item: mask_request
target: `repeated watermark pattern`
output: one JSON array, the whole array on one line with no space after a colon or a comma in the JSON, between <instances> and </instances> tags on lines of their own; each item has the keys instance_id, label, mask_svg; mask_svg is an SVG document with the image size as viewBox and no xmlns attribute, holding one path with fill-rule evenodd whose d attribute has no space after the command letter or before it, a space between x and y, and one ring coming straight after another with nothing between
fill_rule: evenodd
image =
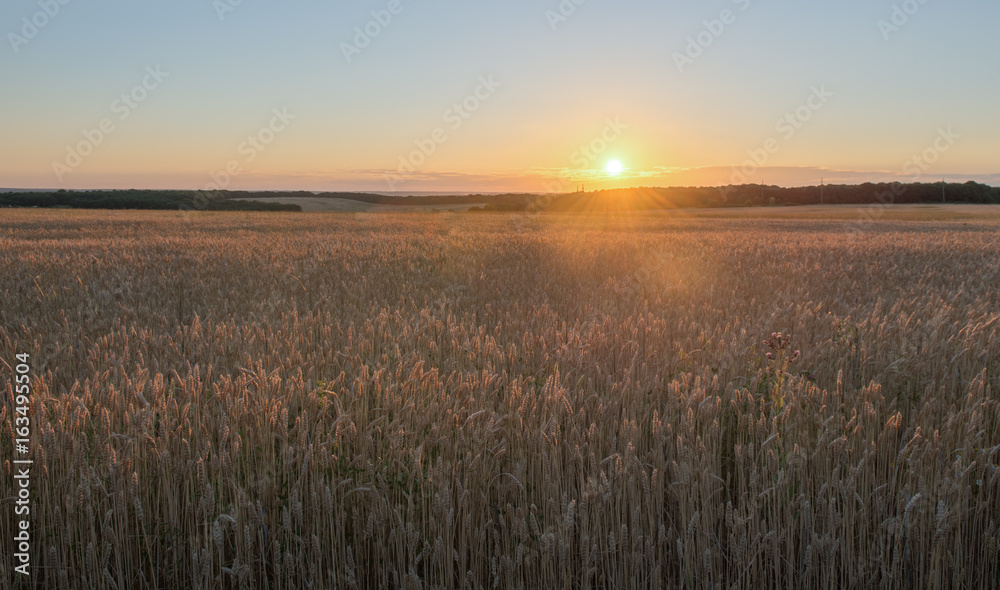
<instances>
[{"instance_id":1,"label":"repeated watermark pattern","mask_svg":"<svg viewBox=\"0 0 1000 590\"><path fill-rule=\"evenodd\" d=\"M885 41L888 42L893 34L898 32L911 21L912 17L917 14L920 10L929 0L905 0L900 4L893 4L892 11L888 19L880 19L877 24L880 33Z\"/></svg>"},{"instance_id":2,"label":"repeated watermark pattern","mask_svg":"<svg viewBox=\"0 0 1000 590\"><path fill-rule=\"evenodd\" d=\"M580 146L578 150L571 155L570 162L575 166L582 168L586 168L592 165L611 145L617 141L628 127L628 125L621 123L621 117L606 118L604 128L601 133L588 143Z\"/></svg>"},{"instance_id":3,"label":"repeated watermark pattern","mask_svg":"<svg viewBox=\"0 0 1000 590\"><path fill-rule=\"evenodd\" d=\"M582 5L586 4L588 0L561 0L555 8L546 10L544 15L551 29L555 31L563 24L569 21L569 19L575 15Z\"/></svg>"},{"instance_id":4,"label":"repeated watermark pattern","mask_svg":"<svg viewBox=\"0 0 1000 590\"><path fill-rule=\"evenodd\" d=\"M171 76L158 65L147 67L142 81L113 100L110 105L110 112L116 117L106 117L100 120L96 127L83 129L81 133L83 138L75 144L65 146L66 156L61 160L55 160L50 164L58 182L63 182L66 175L74 171L110 136L118 129L118 124L129 118L133 112L147 100L152 92L159 88L163 81Z\"/></svg>"},{"instance_id":5,"label":"repeated watermark pattern","mask_svg":"<svg viewBox=\"0 0 1000 590\"><path fill-rule=\"evenodd\" d=\"M15 54L19 54L22 47L26 45L32 40L56 17L60 14L62 7L69 4L72 0L38 0L37 5L40 9L28 17L22 17L21 26L17 31L8 32L8 39Z\"/></svg>"},{"instance_id":6,"label":"repeated watermark pattern","mask_svg":"<svg viewBox=\"0 0 1000 590\"><path fill-rule=\"evenodd\" d=\"M218 17L220 22L223 22L230 14L235 12L237 8L243 5L244 0L213 0L212 6Z\"/></svg>"},{"instance_id":7,"label":"repeated watermark pattern","mask_svg":"<svg viewBox=\"0 0 1000 590\"><path fill-rule=\"evenodd\" d=\"M227 189L234 178L244 173L244 166L251 163L275 141L276 137L287 129L291 122L295 120L297 116L289 112L287 108L273 109L270 121L255 133L250 135L236 146L236 152L239 157L229 160L223 168L209 174L211 181L203 187L202 191L217 191Z\"/></svg>"},{"instance_id":8,"label":"repeated watermark pattern","mask_svg":"<svg viewBox=\"0 0 1000 590\"><path fill-rule=\"evenodd\" d=\"M603 129L590 141L583 144L569 156L569 162L580 175L588 176L594 162L616 142L630 126L621 120L620 116L605 118ZM558 196L567 192L567 178L562 177L555 179L543 181L543 193L532 197L525 210L526 216L540 213L552 204Z\"/></svg>"},{"instance_id":9,"label":"repeated watermark pattern","mask_svg":"<svg viewBox=\"0 0 1000 590\"><path fill-rule=\"evenodd\" d=\"M370 11L371 19L361 26L355 27L353 39L340 43L340 48L345 60L350 64L355 58L363 53L382 32L390 26L396 16L400 15L405 10L405 5L402 0L390 0L383 9Z\"/></svg>"},{"instance_id":10,"label":"repeated watermark pattern","mask_svg":"<svg viewBox=\"0 0 1000 590\"><path fill-rule=\"evenodd\" d=\"M907 183L919 183L936 163L941 159L942 155L951 150L962 136L954 131L953 127L939 128L935 137L928 146L905 161L901 167L901 173L905 178ZM858 208L858 219L854 220L847 224L847 230L850 237L856 238L873 222L883 217L887 208L898 202L907 190L907 185L897 182L889 184L887 189L876 194L876 202L865 206Z\"/></svg>"},{"instance_id":11,"label":"repeated watermark pattern","mask_svg":"<svg viewBox=\"0 0 1000 590\"><path fill-rule=\"evenodd\" d=\"M385 174L384 177L390 190L395 190L396 186L412 177L437 151L439 147L450 139L449 131L456 132L488 101L496 94L503 84L499 82L491 74L478 78L478 84L472 92L446 109L441 116L446 126L436 127L424 136L414 140L415 149L404 155L399 156L396 172L391 174Z\"/></svg>"},{"instance_id":12,"label":"repeated watermark pattern","mask_svg":"<svg viewBox=\"0 0 1000 590\"><path fill-rule=\"evenodd\" d=\"M827 89L825 84L810 87L810 95L800 106L786 113L775 122L774 129L777 135L769 137L753 148L748 149L746 153L748 157L738 166L733 166L729 186L720 188L725 196L734 189L731 185L745 184L781 150L784 142L790 141L818 112L822 110L835 95L833 91Z\"/></svg>"},{"instance_id":13,"label":"repeated watermark pattern","mask_svg":"<svg viewBox=\"0 0 1000 590\"><path fill-rule=\"evenodd\" d=\"M731 0L733 4L737 5L737 10L727 8L722 10L717 18L703 21L703 29L695 35L686 38L687 44L683 51L676 51L671 55L679 73L684 73L687 68L695 63L725 32L730 26L736 23L740 12L744 12L751 6L751 0Z\"/></svg>"}]
</instances>

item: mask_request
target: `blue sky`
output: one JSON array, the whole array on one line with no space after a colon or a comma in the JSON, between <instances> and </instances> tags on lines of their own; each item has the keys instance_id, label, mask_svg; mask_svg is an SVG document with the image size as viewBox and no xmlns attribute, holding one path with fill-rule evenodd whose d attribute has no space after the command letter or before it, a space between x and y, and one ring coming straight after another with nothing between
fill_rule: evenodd
<instances>
[{"instance_id":1,"label":"blue sky","mask_svg":"<svg viewBox=\"0 0 1000 590\"><path fill-rule=\"evenodd\" d=\"M997 184L1000 124L995 105L1000 89L1000 3L968 0L799 2L751 0L685 1L496 1L436 2L416 0L346 2L242 0L149 2L7 1L0 9L0 30L7 40L0 52L0 126L5 138L0 166L0 187L82 187L191 188L205 186L234 160L240 170L226 179L226 188L334 190L388 190L394 175L394 190L534 190L583 182L598 186L720 184L736 178L787 185L911 178L901 170L916 157L926 178L975 179ZM167 74L122 121L111 105L141 84L150 66ZM261 137L268 140L249 160L245 143L270 125L276 108L295 118ZM457 130L444 121L450 108L477 94L476 108ZM343 50L366 27L379 33L348 61ZM808 115L790 138L776 129L779 119L798 112ZM97 142L91 132L110 117L114 128ZM439 128L447 137L420 154L416 152ZM612 177L604 169L612 158L623 162L626 172ZM818 109L808 106L815 87L830 96ZM943 151L935 140L943 129L956 139ZM25 18L44 24L28 39ZM619 120L625 128L608 135L608 120ZM488 93L479 88L484 78L499 84ZM566 20L553 21L562 8Z\"/></svg>"}]
</instances>

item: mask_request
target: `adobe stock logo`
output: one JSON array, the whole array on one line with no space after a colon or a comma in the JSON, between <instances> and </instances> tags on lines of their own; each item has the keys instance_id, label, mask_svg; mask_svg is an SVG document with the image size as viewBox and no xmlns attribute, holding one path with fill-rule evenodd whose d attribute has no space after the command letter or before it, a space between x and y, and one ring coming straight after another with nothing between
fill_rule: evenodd
<instances>
[{"instance_id":1,"label":"adobe stock logo","mask_svg":"<svg viewBox=\"0 0 1000 590\"><path fill-rule=\"evenodd\" d=\"M390 190L395 190L398 184L407 180L437 152L438 148L451 138L444 127L436 127L424 138L414 140L415 149L405 156L401 156L395 173L383 175ZM443 122L448 124L452 131L457 131L498 91L502 83L495 81L492 74L478 78L479 83L473 92L444 111L442 118Z\"/></svg>"},{"instance_id":2,"label":"adobe stock logo","mask_svg":"<svg viewBox=\"0 0 1000 590\"><path fill-rule=\"evenodd\" d=\"M746 151L748 158L740 165L731 167L732 174L730 180L730 185L720 188L723 201L727 201L730 193L736 189L731 185L745 184L763 167L770 161L771 157L780 152L783 146L782 141L789 141L810 121L822 110L835 95L832 91L827 90L825 84L810 87L811 93L805 101L795 109L786 113L775 122L774 129L781 137L768 137L757 146Z\"/></svg>"},{"instance_id":3,"label":"adobe stock logo","mask_svg":"<svg viewBox=\"0 0 1000 590\"><path fill-rule=\"evenodd\" d=\"M950 127L937 129L937 135L925 149L911 157L902 165L901 174L908 177L909 183L919 183L925 174L940 160L942 156L952 148L962 136L956 132ZM876 194L876 202L858 209L859 218L847 224L846 229L849 238L855 239L861 236L870 223L882 217L888 207L898 202L908 189L908 185L895 182L889 184L888 188Z\"/></svg>"},{"instance_id":4,"label":"adobe stock logo","mask_svg":"<svg viewBox=\"0 0 1000 590\"><path fill-rule=\"evenodd\" d=\"M117 130L117 124L114 118L104 117L94 129L82 129L83 139L75 145L66 145L67 154L63 161L52 161L52 169L58 181L63 182L65 175L74 171L111 135ZM117 121L124 121L143 103L147 100L150 94L159 87L170 74L162 70L160 66L146 68L146 73L141 82L111 102L110 109L112 114L118 115Z\"/></svg>"},{"instance_id":5,"label":"adobe stock logo","mask_svg":"<svg viewBox=\"0 0 1000 590\"><path fill-rule=\"evenodd\" d=\"M569 159L572 166L584 173L620 138L630 126L622 122L620 116L605 118L605 128L589 142L580 145L578 149L572 153ZM567 191L566 183L562 180L543 181L545 193L542 197L534 199L529 205L528 212L537 212L548 206L556 195Z\"/></svg>"},{"instance_id":6,"label":"adobe stock logo","mask_svg":"<svg viewBox=\"0 0 1000 590\"><path fill-rule=\"evenodd\" d=\"M684 52L676 51L671 55L679 73L683 74L686 68L695 63L705 52L710 47L724 34L728 27L736 23L739 13L727 8L721 11L717 19L703 21L703 30L696 35L687 37L687 44ZM731 0L732 4L736 4L740 12L744 12L751 6L751 0Z\"/></svg>"},{"instance_id":7,"label":"adobe stock logo","mask_svg":"<svg viewBox=\"0 0 1000 590\"><path fill-rule=\"evenodd\" d=\"M202 191L217 191L227 189L234 178L245 172L244 165L251 163L274 142L278 135L285 131L297 115L290 113L287 108L271 110L273 115L268 124L262 127L255 133L246 137L236 148L237 153L241 158L235 158L228 161L222 169L209 174L211 181L203 187Z\"/></svg>"},{"instance_id":8,"label":"adobe stock logo","mask_svg":"<svg viewBox=\"0 0 1000 590\"><path fill-rule=\"evenodd\" d=\"M243 4L244 0L213 0L213 7L218 17L220 22L225 22L224 21L228 14L235 12L237 8Z\"/></svg>"},{"instance_id":9,"label":"adobe stock logo","mask_svg":"<svg viewBox=\"0 0 1000 590\"><path fill-rule=\"evenodd\" d=\"M894 4L892 7L892 13L888 20L883 19L879 20L877 24L880 32L887 43L892 34L900 31L922 7L929 0L905 0L900 4Z\"/></svg>"},{"instance_id":10,"label":"adobe stock logo","mask_svg":"<svg viewBox=\"0 0 1000 590\"><path fill-rule=\"evenodd\" d=\"M390 0L384 9L371 11L372 19L363 25L355 28L352 43L342 42L340 48L345 60L350 63L366 49L393 22L394 17L402 13L405 7L401 0Z\"/></svg>"},{"instance_id":11,"label":"adobe stock logo","mask_svg":"<svg viewBox=\"0 0 1000 590\"><path fill-rule=\"evenodd\" d=\"M606 125L601 134L596 137L588 144L582 145L570 158L571 163L578 168L585 169L592 165L615 141L617 141L628 127L628 125L622 123L620 116L613 119L609 118L605 120Z\"/></svg>"},{"instance_id":12,"label":"adobe stock logo","mask_svg":"<svg viewBox=\"0 0 1000 590\"><path fill-rule=\"evenodd\" d=\"M550 27L553 31L557 30L558 26L568 21L570 17L576 14L578 8L587 2L587 0L561 0L556 9L557 10L546 10L545 15Z\"/></svg>"},{"instance_id":13,"label":"adobe stock logo","mask_svg":"<svg viewBox=\"0 0 1000 590\"><path fill-rule=\"evenodd\" d=\"M19 53L22 46L27 44L38 35L40 31L50 23L61 11L61 7L69 4L72 0L40 0L36 3L40 9L29 17L22 18L20 33L10 32L8 38L15 54Z\"/></svg>"}]
</instances>

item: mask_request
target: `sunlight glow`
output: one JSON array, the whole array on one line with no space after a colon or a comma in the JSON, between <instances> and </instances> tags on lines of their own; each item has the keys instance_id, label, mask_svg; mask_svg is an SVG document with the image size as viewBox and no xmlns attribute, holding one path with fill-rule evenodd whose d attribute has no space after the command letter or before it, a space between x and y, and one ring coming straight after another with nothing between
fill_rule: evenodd
<instances>
[{"instance_id":1,"label":"sunlight glow","mask_svg":"<svg viewBox=\"0 0 1000 590\"><path fill-rule=\"evenodd\" d=\"M611 176L618 176L626 169L621 161L616 159L611 159L606 165L605 171Z\"/></svg>"}]
</instances>

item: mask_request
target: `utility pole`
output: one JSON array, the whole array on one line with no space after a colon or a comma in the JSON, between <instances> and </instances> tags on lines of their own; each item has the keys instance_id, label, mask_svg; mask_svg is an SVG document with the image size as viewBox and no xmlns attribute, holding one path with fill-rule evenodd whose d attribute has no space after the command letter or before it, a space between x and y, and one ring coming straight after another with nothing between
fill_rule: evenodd
<instances>
[{"instance_id":1,"label":"utility pole","mask_svg":"<svg viewBox=\"0 0 1000 590\"><path fill-rule=\"evenodd\" d=\"M942 204L946 203L945 196L945 192L946 186L945 181L946 180L942 179Z\"/></svg>"},{"instance_id":2,"label":"utility pole","mask_svg":"<svg viewBox=\"0 0 1000 590\"><path fill-rule=\"evenodd\" d=\"M820 204L823 205L824 203L824 198L825 178L821 178L820 200Z\"/></svg>"}]
</instances>

